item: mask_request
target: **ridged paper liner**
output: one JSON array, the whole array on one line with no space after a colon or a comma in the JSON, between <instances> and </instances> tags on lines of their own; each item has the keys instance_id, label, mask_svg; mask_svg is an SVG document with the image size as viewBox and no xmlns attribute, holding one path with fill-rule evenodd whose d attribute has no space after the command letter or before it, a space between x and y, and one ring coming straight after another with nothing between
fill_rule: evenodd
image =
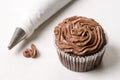
<instances>
[{"instance_id":1,"label":"ridged paper liner","mask_svg":"<svg viewBox=\"0 0 120 80\"><path fill-rule=\"evenodd\" d=\"M99 52L89 56L82 57L75 55L74 55L67 53L64 52L59 50L60 49L57 49L59 57L60 60L63 65L67 68L73 71L79 72L83 72L88 71L93 69L99 65L100 65L100 64L102 60L103 55L105 51L105 45L104 48L100 51Z\"/></svg>"}]
</instances>

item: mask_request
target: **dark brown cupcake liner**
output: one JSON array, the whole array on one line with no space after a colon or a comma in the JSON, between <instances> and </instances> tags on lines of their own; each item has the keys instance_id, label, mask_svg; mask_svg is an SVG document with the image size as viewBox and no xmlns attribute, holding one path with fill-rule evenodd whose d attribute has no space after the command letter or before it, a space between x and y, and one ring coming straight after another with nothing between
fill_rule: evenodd
<instances>
[{"instance_id":1,"label":"dark brown cupcake liner","mask_svg":"<svg viewBox=\"0 0 120 80\"><path fill-rule=\"evenodd\" d=\"M82 57L75 55L74 55L67 53L64 52L59 50L60 49L57 49L59 58L62 64L67 68L73 71L80 72L85 72L91 70L95 68L99 65L100 65L101 61L102 61L103 55L105 51L105 45L104 48L100 51L99 52L89 56Z\"/></svg>"}]
</instances>

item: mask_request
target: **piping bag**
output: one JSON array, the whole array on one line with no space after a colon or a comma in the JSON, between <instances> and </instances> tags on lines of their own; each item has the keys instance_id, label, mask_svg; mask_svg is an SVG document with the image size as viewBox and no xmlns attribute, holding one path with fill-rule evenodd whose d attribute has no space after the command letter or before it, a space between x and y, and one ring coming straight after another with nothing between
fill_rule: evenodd
<instances>
[{"instance_id":1,"label":"piping bag","mask_svg":"<svg viewBox=\"0 0 120 80\"><path fill-rule=\"evenodd\" d=\"M37 29L39 25L40 25L44 22L59 10L69 3L70 2L73 0L32 0L34 2L35 4L36 5L31 5L31 8L28 15L24 17L26 18L22 21L21 21L19 25L16 25L17 27L8 46L9 49L11 49L20 42L25 39L26 39L31 36L31 35L35 30L36 29ZM29 4L29 2L30 0L27 0ZM27 7L27 2L26 5Z\"/></svg>"}]
</instances>

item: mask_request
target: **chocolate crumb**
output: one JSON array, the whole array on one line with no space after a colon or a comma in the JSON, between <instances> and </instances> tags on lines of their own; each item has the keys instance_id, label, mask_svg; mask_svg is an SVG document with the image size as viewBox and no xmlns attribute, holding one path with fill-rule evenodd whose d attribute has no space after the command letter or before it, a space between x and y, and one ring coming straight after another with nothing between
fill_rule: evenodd
<instances>
[{"instance_id":1,"label":"chocolate crumb","mask_svg":"<svg viewBox=\"0 0 120 80\"><path fill-rule=\"evenodd\" d=\"M25 49L24 53L23 51L23 56L27 58L31 58L29 57L33 58L36 58L37 54L37 49L35 45L33 43L31 46L31 49Z\"/></svg>"}]
</instances>

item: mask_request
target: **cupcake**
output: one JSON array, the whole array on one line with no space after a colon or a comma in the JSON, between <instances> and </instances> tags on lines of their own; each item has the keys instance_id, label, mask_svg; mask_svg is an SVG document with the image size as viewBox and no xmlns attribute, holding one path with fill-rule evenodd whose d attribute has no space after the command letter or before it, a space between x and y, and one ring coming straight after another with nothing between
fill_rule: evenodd
<instances>
[{"instance_id":1,"label":"cupcake","mask_svg":"<svg viewBox=\"0 0 120 80\"><path fill-rule=\"evenodd\" d=\"M93 69L100 65L101 62L104 54L106 45L107 43L106 37L103 29L100 24L93 19L79 16L75 16L67 18L62 22L57 25L54 30L55 36L55 42L57 50L58 55L61 62L65 67L73 71L80 72L85 72Z\"/></svg>"}]
</instances>

